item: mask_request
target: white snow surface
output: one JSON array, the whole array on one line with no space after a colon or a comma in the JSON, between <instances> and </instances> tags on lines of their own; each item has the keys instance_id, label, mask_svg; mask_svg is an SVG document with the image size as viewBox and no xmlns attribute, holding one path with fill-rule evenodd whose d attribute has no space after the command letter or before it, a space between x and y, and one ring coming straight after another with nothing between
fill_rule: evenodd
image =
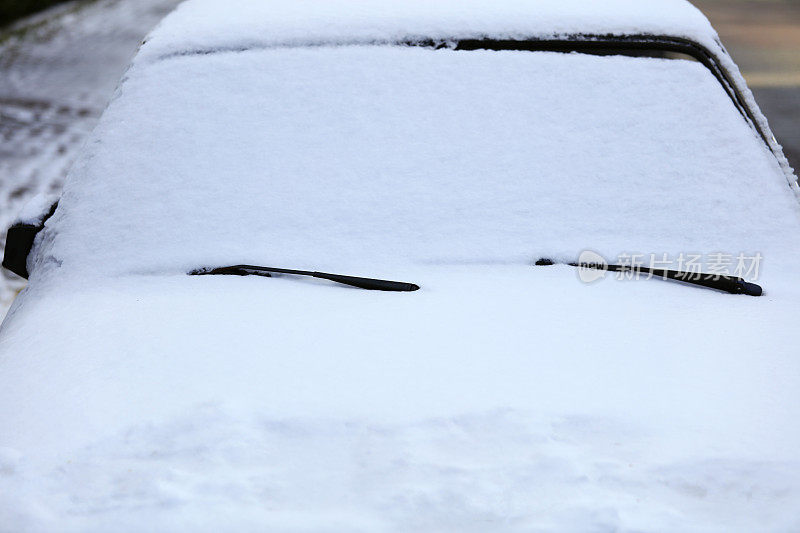
<instances>
[{"instance_id":1,"label":"white snow surface","mask_svg":"<svg viewBox=\"0 0 800 533\"><path fill-rule=\"evenodd\" d=\"M48 213L54 203L58 200L58 196L50 194L39 193L26 202L18 213L14 223L35 225L40 224Z\"/></svg>"},{"instance_id":2,"label":"white snow surface","mask_svg":"<svg viewBox=\"0 0 800 533\"><path fill-rule=\"evenodd\" d=\"M687 39L704 47L732 75L732 83L744 96L764 132L769 132L769 127L738 70L705 16L686 0L464 0L231 0L222 4L213 0L188 0L171 13L149 37L136 60L150 62L174 55L291 46L415 42L452 42L462 39L509 39L513 40L563 38L576 35L593 36L655 35ZM771 137L770 146L783 167L784 174L800 199L795 176L778 143Z\"/></svg>"},{"instance_id":3,"label":"white snow surface","mask_svg":"<svg viewBox=\"0 0 800 533\"><path fill-rule=\"evenodd\" d=\"M188 55L134 64L69 177L59 207L38 240L30 285L15 302L0 331L0 525L11 531L267 530L280 531L791 531L800 528L800 372L796 265L800 263L800 210L777 161L738 113L714 77L696 62L541 53L437 50L389 46L321 46ZM762 298L739 297L653 280L580 284L570 266L532 267L538 256L573 259L586 247L602 253L762 252ZM319 270L416 282L423 288L415 293L374 293L303 278L186 277L191 268L241 263Z\"/></svg>"},{"instance_id":4,"label":"white snow surface","mask_svg":"<svg viewBox=\"0 0 800 533\"><path fill-rule=\"evenodd\" d=\"M800 340L791 311L799 296L796 288L770 286L775 295L761 299L735 297L658 282L605 282L584 288L567 266L535 271L527 266L487 265L429 268L413 277L424 289L412 294L377 293L291 279L139 276L73 286L31 285L4 326L2 342L0 517L8 530L108 531L241 530L310 531L665 531L793 531L799 526L800 473L797 387L800 375L796 346Z\"/></svg>"},{"instance_id":5,"label":"white snow surface","mask_svg":"<svg viewBox=\"0 0 800 533\"><path fill-rule=\"evenodd\" d=\"M23 206L34 196L58 193L69 168L108 102L143 37L179 0L94 0L66 2L21 20L0 30L0 175L0 255L5 241L5 232ZM15 295L24 285L24 280L6 270L0 273L0 319L4 316Z\"/></svg>"},{"instance_id":6,"label":"white snow surface","mask_svg":"<svg viewBox=\"0 0 800 533\"><path fill-rule=\"evenodd\" d=\"M592 0L400 0L232 0L222 3L212 0L188 0L178 7L149 38L138 59L149 60L166 55L196 51L221 49L363 42L391 42L420 39L442 40L485 37L515 39L568 35L645 34L684 37L716 49L716 33L702 13L685 0L605 0L601 2Z\"/></svg>"},{"instance_id":7,"label":"white snow surface","mask_svg":"<svg viewBox=\"0 0 800 533\"><path fill-rule=\"evenodd\" d=\"M540 256L572 261L586 247L612 258L621 252L762 252L775 264L784 253L798 220L797 206L773 156L740 116L712 74L697 62L544 53L436 50L393 46L349 46L263 50L176 58L134 68L75 166L45 238L40 261L59 263L59 276L188 271L202 266L247 263L382 276L402 274L404 266L486 262L529 263Z\"/></svg>"}]
</instances>

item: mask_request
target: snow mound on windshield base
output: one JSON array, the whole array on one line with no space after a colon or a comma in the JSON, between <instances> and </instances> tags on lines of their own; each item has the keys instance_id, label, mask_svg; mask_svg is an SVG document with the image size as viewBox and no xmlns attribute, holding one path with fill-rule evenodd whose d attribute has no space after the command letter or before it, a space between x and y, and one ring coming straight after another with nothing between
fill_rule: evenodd
<instances>
[{"instance_id":1,"label":"snow mound on windshield base","mask_svg":"<svg viewBox=\"0 0 800 533\"><path fill-rule=\"evenodd\" d=\"M135 427L41 469L31 469L22 453L0 449L0 490L7 495L0 507L0 522L17 530L104 531L181 530L206 531L236 530L307 531L585 531L638 530L713 531L790 530L800 527L800 513L787 511L800 495L800 463L714 457L708 450L699 456L653 461L651 443L641 429L610 419L574 417L544 418L515 411L500 411L400 424L334 419L296 419L248 418L208 404L172 420Z\"/></svg>"},{"instance_id":2,"label":"snow mound on windshield base","mask_svg":"<svg viewBox=\"0 0 800 533\"><path fill-rule=\"evenodd\" d=\"M151 59L166 55L203 50L238 49L261 46L347 43L352 42L388 42L411 39L506 38L512 39L575 34L648 34L686 37L713 47L716 35L706 18L686 0L539 0L534 2L525 0L402 0L318 0L280 1L236 0L220 3L215 0L189 0L172 13L149 38L140 57Z\"/></svg>"}]
</instances>

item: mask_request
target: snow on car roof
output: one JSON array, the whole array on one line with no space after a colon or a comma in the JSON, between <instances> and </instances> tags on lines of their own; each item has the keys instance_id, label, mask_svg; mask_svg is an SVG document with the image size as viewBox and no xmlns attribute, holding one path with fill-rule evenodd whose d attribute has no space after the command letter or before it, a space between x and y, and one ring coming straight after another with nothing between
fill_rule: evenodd
<instances>
[{"instance_id":1,"label":"snow on car roof","mask_svg":"<svg viewBox=\"0 0 800 533\"><path fill-rule=\"evenodd\" d=\"M650 34L688 38L709 47L714 46L717 34L701 12L685 0L539 0L535 2L524 0L409 0L399 1L377 0L310 0L286 1L234 0L222 3L212 0L189 0L180 6L152 33L143 49L141 59L186 52L273 46L367 42L391 42L424 39L439 40L477 38L513 39L534 38L562 35Z\"/></svg>"}]
</instances>

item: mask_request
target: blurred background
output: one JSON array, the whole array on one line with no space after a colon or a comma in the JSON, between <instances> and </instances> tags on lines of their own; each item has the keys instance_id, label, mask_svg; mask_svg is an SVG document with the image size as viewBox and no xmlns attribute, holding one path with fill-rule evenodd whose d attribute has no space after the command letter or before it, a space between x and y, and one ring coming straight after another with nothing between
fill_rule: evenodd
<instances>
[{"instance_id":1,"label":"blurred background","mask_svg":"<svg viewBox=\"0 0 800 533\"><path fill-rule=\"evenodd\" d=\"M110 99L119 80L142 39L181 0L0 0L0 254L4 243L5 230L26 200L40 192L59 192L68 169L81 145ZM740 67L794 168L800 170L800 0L692 0L711 20L729 51ZM16 293L23 287L24 280L4 271L0 276L0 320Z\"/></svg>"},{"instance_id":2,"label":"blurred background","mask_svg":"<svg viewBox=\"0 0 800 533\"><path fill-rule=\"evenodd\" d=\"M737 63L754 93L759 105L769 120L772 129L796 172L800 169L800 0L692 0L693 4L702 10L711 21L729 52Z\"/></svg>"}]
</instances>

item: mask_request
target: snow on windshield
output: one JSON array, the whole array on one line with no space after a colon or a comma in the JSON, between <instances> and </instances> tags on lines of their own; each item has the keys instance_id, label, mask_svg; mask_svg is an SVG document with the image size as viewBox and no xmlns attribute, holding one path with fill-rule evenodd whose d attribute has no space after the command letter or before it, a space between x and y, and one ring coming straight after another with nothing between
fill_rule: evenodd
<instances>
[{"instance_id":1,"label":"snow on windshield","mask_svg":"<svg viewBox=\"0 0 800 533\"><path fill-rule=\"evenodd\" d=\"M114 273L184 271L198 266L247 263L348 272L393 265L485 261L527 262L540 255L573 259L586 247L611 256L623 251L672 252L688 250L775 251L788 228L796 232L796 204L775 161L732 104L715 78L700 64L688 61L550 53L435 50L389 46L267 50L178 58L133 69L68 180L61 206L47 230L54 240L48 252L68 270Z\"/></svg>"}]
</instances>

